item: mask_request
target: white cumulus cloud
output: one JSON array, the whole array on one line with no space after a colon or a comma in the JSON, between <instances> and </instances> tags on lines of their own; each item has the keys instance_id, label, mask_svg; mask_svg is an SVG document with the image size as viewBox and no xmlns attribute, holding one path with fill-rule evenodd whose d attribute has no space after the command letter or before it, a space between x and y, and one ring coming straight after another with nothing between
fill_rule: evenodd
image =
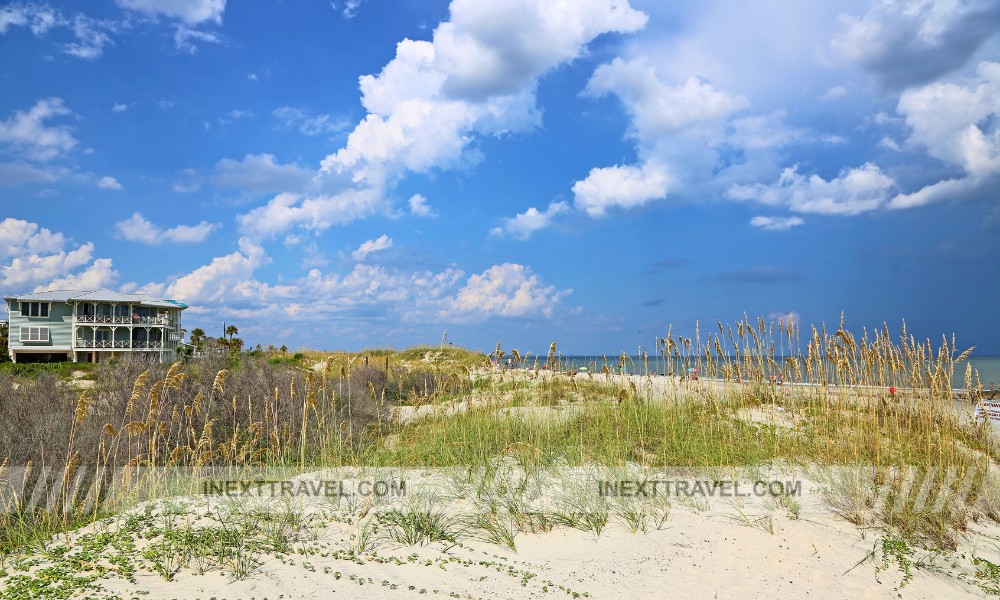
<instances>
[{"instance_id":1,"label":"white cumulus cloud","mask_svg":"<svg viewBox=\"0 0 1000 600\"><path fill-rule=\"evenodd\" d=\"M0 268L0 287L14 293L64 288L92 289L109 285L117 279L118 274L112 267L111 259L93 257L94 245L90 242L73 247L61 233L55 233L32 222L10 218L0 221L0 260L10 260Z\"/></svg>"},{"instance_id":2,"label":"white cumulus cloud","mask_svg":"<svg viewBox=\"0 0 1000 600\"><path fill-rule=\"evenodd\" d=\"M727 123L733 115L749 106L746 97L717 89L713 84L699 77L689 77L677 86L663 80L648 59L641 57L630 60L618 58L597 68L588 82L584 95L596 98L611 94L620 99L630 117L629 136L635 140L640 160L635 164L593 168L586 178L573 184L574 206L594 217L603 217L611 207L632 208L665 198L673 184L691 177L699 177L698 172L712 168L717 159L715 148L723 143L742 144L752 147L765 147L781 145L793 140L800 134L780 124L781 113L736 122L727 128Z\"/></svg>"},{"instance_id":3,"label":"white cumulus cloud","mask_svg":"<svg viewBox=\"0 0 1000 600\"><path fill-rule=\"evenodd\" d=\"M364 241L351 255L354 260L359 262L364 261L367 256L372 253L381 251L392 247L394 241L384 234L377 239Z\"/></svg>"},{"instance_id":4,"label":"white cumulus cloud","mask_svg":"<svg viewBox=\"0 0 1000 600\"><path fill-rule=\"evenodd\" d=\"M666 197L671 183L671 177L664 166L655 162L647 162L639 166L630 165L596 168L592 169L584 180L576 182L572 188L575 206L586 211L591 217L603 217L610 207L630 208L640 206L650 201Z\"/></svg>"},{"instance_id":5,"label":"white cumulus cloud","mask_svg":"<svg viewBox=\"0 0 1000 600\"><path fill-rule=\"evenodd\" d=\"M553 202L544 212L532 207L523 213L519 213L515 217L506 219L503 226L492 229L490 233L491 237L496 237L506 235L521 240L529 239L536 231L548 227L555 216L569 211L569 205L565 202Z\"/></svg>"},{"instance_id":6,"label":"white cumulus cloud","mask_svg":"<svg viewBox=\"0 0 1000 600\"><path fill-rule=\"evenodd\" d=\"M911 193L897 195L890 203L890 208L907 208L949 200L958 200L972 196L983 196L995 189L1000 175L1000 77L1000 62L984 62L979 65L975 76L964 82L939 82L908 90L901 95L897 110L904 118L911 131L907 144L912 147L924 148L929 155L962 169L965 173L965 177L944 179Z\"/></svg>"},{"instance_id":7,"label":"white cumulus cloud","mask_svg":"<svg viewBox=\"0 0 1000 600\"><path fill-rule=\"evenodd\" d=\"M421 217L432 217L437 215L432 210L426 198L420 194L415 194L409 198L408 202L411 214Z\"/></svg>"},{"instance_id":8,"label":"white cumulus cloud","mask_svg":"<svg viewBox=\"0 0 1000 600\"><path fill-rule=\"evenodd\" d=\"M483 319L496 316L507 317L552 316L558 304L563 298L572 293L571 289L559 290L554 286L544 284L538 276L529 267L514 263L503 263L489 268L481 274L470 276L466 283L455 295L439 315L462 319Z\"/></svg>"},{"instance_id":9,"label":"white cumulus cloud","mask_svg":"<svg viewBox=\"0 0 1000 600\"><path fill-rule=\"evenodd\" d=\"M101 189L110 190L119 190L124 189L120 182L118 182L116 178L110 176L106 176L101 178L97 182L97 187Z\"/></svg>"},{"instance_id":10,"label":"white cumulus cloud","mask_svg":"<svg viewBox=\"0 0 1000 600\"><path fill-rule=\"evenodd\" d=\"M348 223L370 215L389 207L380 190L369 188L360 189L349 189L339 193L309 197L298 194L286 193L279 194L263 206L254 209L247 213L237 216L237 221L244 232L255 237L270 237L282 233L295 226L300 226L317 231L325 230L334 225Z\"/></svg>"},{"instance_id":11,"label":"white cumulus cloud","mask_svg":"<svg viewBox=\"0 0 1000 600\"><path fill-rule=\"evenodd\" d=\"M587 84L586 94L597 98L610 93L619 97L632 117L633 135L643 144L651 146L662 136L704 123L722 120L736 111L747 107L749 103L746 98L715 89L712 84L697 77L689 77L683 85L676 86L668 85L659 78L653 66L644 58L627 61L617 57L610 63L598 67Z\"/></svg>"},{"instance_id":12,"label":"white cumulus cloud","mask_svg":"<svg viewBox=\"0 0 1000 600\"><path fill-rule=\"evenodd\" d=\"M6 146L9 151L23 153L34 160L47 161L66 153L76 146L77 141L71 134L67 126L51 126L46 123L54 118L73 114L60 97L52 97L37 101L33 107L26 111L15 111L14 115L0 123L0 144Z\"/></svg>"},{"instance_id":13,"label":"white cumulus cloud","mask_svg":"<svg viewBox=\"0 0 1000 600\"><path fill-rule=\"evenodd\" d=\"M808 176L799 173L796 166L784 169L778 180L771 184L757 184L733 185L726 194L734 200L752 200L768 205L785 207L795 212L831 215L855 215L885 207L896 184L894 180L885 174L874 164L866 163L861 167L843 170L837 177L827 180L815 174Z\"/></svg>"},{"instance_id":14,"label":"white cumulus cloud","mask_svg":"<svg viewBox=\"0 0 1000 600\"><path fill-rule=\"evenodd\" d=\"M190 273L180 277L165 286L165 292L168 297L179 299L187 303L207 305L231 303L235 305L248 298L254 300L266 285L253 279L254 272L261 267L269 264L271 260L263 249L246 238L240 238L239 243L239 250L227 255L213 258L209 264L199 267Z\"/></svg>"},{"instance_id":15,"label":"white cumulus cloud","mask_svg":"<svg viewBox=\"0 0 1000 600\"><path fill-rule=\"evenodd\" d=\"M356 219L389 206L384 196L406 174L466 166L476 161L476 154L465 151L477 137L529 130L541 122L534 95L538 79L548 71L579 56L592 39L607 32L634 32L645 25L646 16L619 0L582 0L571 3L554 3L543 0L517 0L509 2L481 2L474 0L454 0L450 6L450 20L437 26L430 41L405 39L397 45L396 56L376 75L361 76L362 103L369 113L349 134L346 145L322 160L319 185L326 186L324 194L304 195L291 201L285 194L274 199L268 204L240 217L245 232L283 231L259 221L266 216L285 227L320 229L345 220L340 209L344 200L365 199L368 203L349 212Z\"/></svg>"},{"instance_id":16,"label":"white cumulus cloud","mask_svg":"<svg viewBox=\"0 0 1000 600\"><path fill-rule=\"evenodd\" d=\"M215 230L221 225L203 221L196 225L180 225L165 229L145 219L140 212L136 212L128 219L116 223L114 227L118 236L127 240L152 245L157 245L163 242L184 243L197 243L202 242Z\"/></svg>"}]
</instances>

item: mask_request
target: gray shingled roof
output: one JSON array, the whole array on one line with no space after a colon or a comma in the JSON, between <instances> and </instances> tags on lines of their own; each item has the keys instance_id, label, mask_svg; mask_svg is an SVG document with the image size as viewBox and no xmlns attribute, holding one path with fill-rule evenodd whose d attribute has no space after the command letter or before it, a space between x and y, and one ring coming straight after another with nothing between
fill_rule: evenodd
<instances>
[{"instance_id":1,"label":"gray shingled roof","mask_svg":"<svg viewBox=\"0 0 1000 600\"><path fill-rule=\"evenodd\" d=\"M74 297L87 292L76 290L53 290L42 292L13 296L5 296L4 299L7 300L13 299L18 300L41 301L48 301L67 302Z\"/></svg>"},{"instance_id":2,"label":"gray shingled roof","mask_svg":"<svg viewBox=\"0 0 1000 600\"><path fill-rule=\"evenodd\" d=\"M73 297L72 300L83 301L118 302L135 302L136 298L131 295L122 294L114 291L101 288L102 289L81 293Z\"/></svg>"},{"instance_id":3,"label":"gray shingled roof","mask_svg":"<svg viewBox=\"0 0 1000 600\"><path fill-rule=\"evenodd\" d=\"M134 303L149 306L169 308L186 308L185 304L170 300L156 298L147 294L125 294L102 288L97 290L54 290L21 295L5 296L5 300L57 302L67 302L74 301Z\"/></svg>"}]
</instances>

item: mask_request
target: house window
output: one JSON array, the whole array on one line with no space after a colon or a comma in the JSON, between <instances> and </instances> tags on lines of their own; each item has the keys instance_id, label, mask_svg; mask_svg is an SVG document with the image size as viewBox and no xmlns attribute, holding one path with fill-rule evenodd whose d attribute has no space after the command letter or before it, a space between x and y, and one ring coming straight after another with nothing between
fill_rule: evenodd
<instances>
[{"instance_id":1,"label":"house window","mask_svg":"<svg viewBox=\"0 0 1000 600\"><path fill-rule=\"evenodd\" d=\"M14 300L11 300L10 303L9 307L9 311L13 312L14 311L18 311L18 301Z\"/></svg>"},{"instance_id":2,"label":"house window","mask_svg":"<svg viewBox=\"0 0 1000 600\"><path fill-rule=\"evenodd\" d=\"M43 326L20 326L20 342L49 342L49 327Z\"/></svg>"},{"instance_id":3,"label":"house window","mask_svg":"<svg viewBox=\"0 0 1000 600\"><path fill-rule=\"evenodd\" d=\"M49 302L21 302L20 304L21 311L21 316L26 317L48 317L49 313Z\"/></svg>"},{"instance_id":4,"label":"house window","mask_svg":"<svg viewBox=\"0 0 1000 600\"><path fill-rule=\"evenodd\" d=\"M95 334L95 339L98 341L110 341L110 330L97 330Z\"/></svg>"}]
</instances>

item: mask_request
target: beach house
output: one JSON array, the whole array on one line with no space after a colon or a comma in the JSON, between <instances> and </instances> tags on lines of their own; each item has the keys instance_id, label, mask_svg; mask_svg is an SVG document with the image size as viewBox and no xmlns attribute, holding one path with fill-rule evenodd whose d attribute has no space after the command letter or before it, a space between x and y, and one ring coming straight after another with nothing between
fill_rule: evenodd
<instances>
[{"instance_id":1,"label":"beach house","mask_svg":"<svg viewBox=\"0 0 1000 600\"><path fill-rule=\"evenodd\" d=\"M87 291L56 290L5 297L9 321L8 355L15 362L54 362L67 360L75 362L96 362L127 354L138 353L154 357L161 361L172 361L176 356L178 346L182 344L184 331L181 327L181 314L187 305L176 301L161 299L144 294L125 294L105 289Z\"/></svg>"}]
</instances>

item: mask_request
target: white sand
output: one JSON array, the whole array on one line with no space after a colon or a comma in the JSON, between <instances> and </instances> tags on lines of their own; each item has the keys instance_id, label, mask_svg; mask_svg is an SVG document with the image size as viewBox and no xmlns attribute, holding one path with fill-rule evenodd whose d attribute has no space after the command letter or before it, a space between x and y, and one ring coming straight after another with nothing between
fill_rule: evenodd
<instances>
[{"instance_id":1,"label":"white sand","mask_svg":"<svg viewBox=\"0 0 1000 600\"><path fill-rule=\"evenodd\" d=\"M450 596L465 598L559 598L567 595L558 585L593 598L757 597L878 598L950 598L977 594L978 590L953 578L916 571L913 581L898 589L902 574L895 565L877 576L873 561L862 562L874 545L873 536L864 541L854 527L834 517L793 520L775 515L775 534L726 519L676 509L661 530L634 534L622 524L613 524L599 536L574 529L558 529L547 534L518 536L516 553L487 543L468 542L444 552L440 544L424 547L402 547L385 541L374 554L364 555L359 564L343 558L290 556L285 562L270 557L255 574L239 582L216 571L201 575L181 571L171 583L152 573L141 574L134 586L118 579L105 582L107 591L130 595L144 590L149 598L373 598ZM346 528L333 528L307 547L337 550L346 539ZM400 559L403 564L374 562L376 557ZM406 562L412 552L420 557L414 562ZM528 574L534 574L524 586L520 580ZM367 581L361 586L351 576Z\"/></svg>"},{"instance_id":2,"label":"white sand","mask_svg":"<svg viewBox=\"0 0 1000 600\"><path fill-rule=\"evenodd\" d=\"M598 598L793 598L946 598L986 596L982 590L961 580L975 578L969 560L974 554L1000 565L1000 525L972 525L956 551L936 559L941 571L914 567L912 580L900 588L904 573L894 561L880 573L871 555L884 534L875 530L862 531L824 506L817 485L807 481L798 515L768 499L715 498L703 504L672 498L665 521L649 520L647 531L634 533L614 513L600 535L561 525L546 533L516 535L517 552L461 533L458 545L437 541L424 546L403 546L392 540L383 527L368 550L351 555L357 533L390 503L334 505L322 498L297 499L292 506L301 514L297 522L311 524L294 535L288 554L259 554L260 565L244 578L235 579L228 567L213 565L200 574L192 561L169 581L153 571L149 560L138 560L135 584L111 575L98 582L111 597L248 599L441 597L497 599L585 597ZM186 507L172 518L176 524L213 525L209 516L227 501L203 497L154 502L148 528L164 524L163 506ZM130 515L144 515L142 506L106 523L91 525L70 536L71 547L79 547L80 534L118 530ZM263 507L279 513L284 499L255 499L237 512ZM441 470L409 475L441 487ZM928 563L932 554L918 549L909 559ZM81 589L73 598L98 598L104 595ZM469 496L458 495L452 504L469 508ZM137 557L149 542L135 535ZM325 471L320 479L333 478Z\"/></svg>"}]
</instances>

